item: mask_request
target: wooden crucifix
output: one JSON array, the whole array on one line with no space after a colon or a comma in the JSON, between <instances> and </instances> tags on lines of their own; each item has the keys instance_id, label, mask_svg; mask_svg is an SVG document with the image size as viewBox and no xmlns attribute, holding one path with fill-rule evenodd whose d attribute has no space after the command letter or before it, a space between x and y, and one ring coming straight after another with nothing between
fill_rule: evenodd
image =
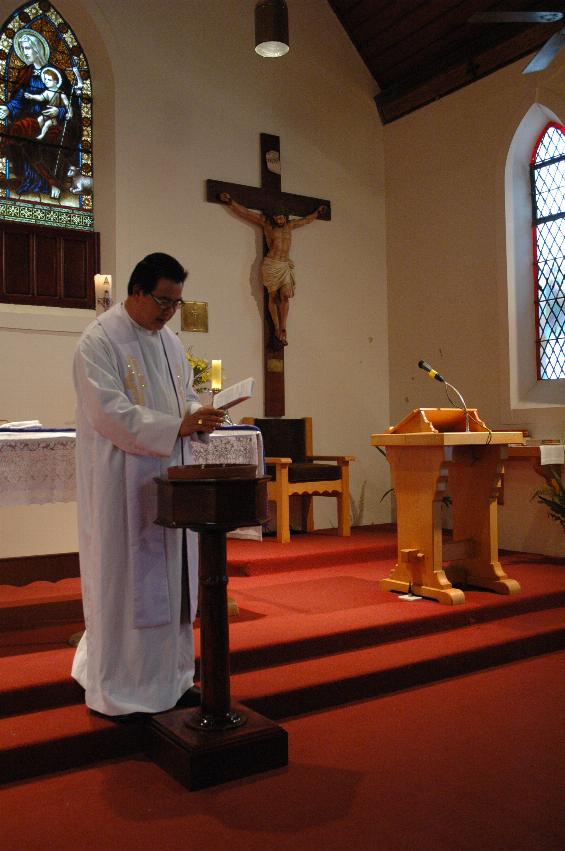
<instances>
[{"instance_id":1,"label":"wooden crucifix","mask_svg":"<svg viewBox=\"0 0 565 851\"><path fill-rule=\"evenodd\" d=\"M264 258L262 272L264 287L264 382L265 389L264 408L265 416L279 417L285 415L284 360L284 347L286 343L286 312L288 308L288 294L292 295L294 286L293 265L288 256L289 244L284 246L282 253L286 260L273 262L270 255L276 254L268 244L269 235L275 226L284 227L283 218L287 222L288 240L290 244L290 230L317 219L331 220L331 206L328 200L281 192L280 137L268 134L260 134L261 152L261 188L214 180L207 180L207 202L228 203L239 216L263 227ZM289 216L300 217L288 221ZM283 276L277 281L277 275Z\"/></svg>"}]
</instances>

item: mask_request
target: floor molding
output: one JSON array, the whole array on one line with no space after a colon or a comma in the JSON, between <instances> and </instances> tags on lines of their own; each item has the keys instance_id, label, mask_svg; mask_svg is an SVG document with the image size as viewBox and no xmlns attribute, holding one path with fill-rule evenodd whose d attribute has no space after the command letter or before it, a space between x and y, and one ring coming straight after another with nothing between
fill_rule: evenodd
<instances>
[{"instance_id":1,"label":"floor molding","mask_svg":"<svg viewBox=\"0 0 565 851\"><path fill-rule=\"evenodd\" d=\"M26 556L0 559L0 584L18 586L23 586L32 582L41 581L57 582L63 579L79 577L79 557L78 552Z\"/></svg>"}]
</instances>

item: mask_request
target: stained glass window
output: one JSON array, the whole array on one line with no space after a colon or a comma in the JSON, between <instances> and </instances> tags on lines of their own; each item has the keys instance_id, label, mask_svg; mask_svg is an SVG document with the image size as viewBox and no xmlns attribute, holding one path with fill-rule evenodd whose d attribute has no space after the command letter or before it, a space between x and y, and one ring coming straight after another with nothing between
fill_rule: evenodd
<instances>
[{"instance_id":1,"label":"stained glass window","mask_svg":"<svg viewBox=\"0 0 565 851\"><path fill-rule=\"evenodd\" d=\"M15 11L0 30L0 219L59 227L93 230L92 95L91 77L86 57L71 27L49 2L42 0L23 5Z\"/></svg>"},{"instance_id":2,"label":"stained glass window","mask_svg":"<svg viewBox=\"0 0 565 851\"><path fill-rule=\"evenodd\" d=\"M536 322L536 337L539 380L565 378L565 127L551 122L545 128L535 145L530 164L533 210L534 236L534 255Z\"/></svg>"}]
</instances>

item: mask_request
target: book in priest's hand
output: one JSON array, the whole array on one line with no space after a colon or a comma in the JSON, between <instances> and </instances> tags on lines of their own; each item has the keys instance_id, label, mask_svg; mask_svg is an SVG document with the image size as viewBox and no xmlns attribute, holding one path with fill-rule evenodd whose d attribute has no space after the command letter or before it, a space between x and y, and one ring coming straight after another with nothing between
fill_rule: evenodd
<instances>
[{"instance_id":1,"label":"book in priest's hand","mask_svg":"<svg viewBox=\"0 0 565 851\"><path fill-rule=\"evenodd\" d=\"M8 422L0 419L0 426L2 430L11 431L28 431L41 430L44 428L39 420L17 421Z\"/></svg>"},{"instance_id":2,"label":"book in priest's hand","mask_svg":"<svg viewBox=\"0 0 565 851\"><path fill-rule=\"evenodd\" d=\"M228 387L218 392L214 393L213 406L218 409L222 409L226 410L250 398L254 395L255 384L255 380L250 377Z\"/></svg>"}]
</instances>

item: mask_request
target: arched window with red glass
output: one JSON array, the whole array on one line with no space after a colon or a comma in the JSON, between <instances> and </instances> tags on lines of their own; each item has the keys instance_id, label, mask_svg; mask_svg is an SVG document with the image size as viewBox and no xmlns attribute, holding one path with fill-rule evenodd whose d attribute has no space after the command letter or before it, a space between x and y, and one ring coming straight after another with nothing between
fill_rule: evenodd
<instances>
[{"instance_id":1,"label":"arched window with red glass","mask_svg":"<svg viewBox=\"0 0 565 851\"><path fill-rule=\"evenodd\" d=\"M533 239L534 257L536 340L538 380L552 380L565 378L565 126L550 121L541 133L534 147L530 164L533 216Z\"/></svg>"}]
</instances>

